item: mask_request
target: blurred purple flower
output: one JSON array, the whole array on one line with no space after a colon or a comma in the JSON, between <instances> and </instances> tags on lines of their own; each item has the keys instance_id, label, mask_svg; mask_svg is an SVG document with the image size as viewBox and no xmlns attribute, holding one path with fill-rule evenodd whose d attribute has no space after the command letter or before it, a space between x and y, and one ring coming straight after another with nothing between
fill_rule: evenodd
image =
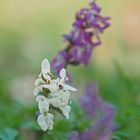
<instances>
[{"instance_id":1,"label":"blurred purple flower","mask_svg":"<svg viewBox=\"0 0 140 140\"><path fill-rule=\"evenodd\" d=\"M56 57L54 57L51 63L53 68L54 71L55 69L56 74L60 74L59 73L61 69L66 67L67 65L67 63L69 59L69 57L66 51L65 50L61 50L63 51L60 51Z\"/></svg>"},{"instance_id":2,"label":"blurred purple flower","mask_svg":"<svg viewBox=\"0 0 140 140\"><path fill-rule=\"evenodd\" d=\"M104 130L99 130L93 127L90 128L83 132L80 136L80 140L110 140L111 135L110 131Z\"/></svg>"},{"instance_id":3,"label":"blurred purple flower","mask_svg":"<svg viewBox=\"0 0 140 140\"><path fill-rule=\"evenodd\" d=\"M101 9L96 3L95 0L89 4L91 6L88 8L83 8L78 12L77 12L75 17L75 21L73 22L72 29L69 34L63 36L66 43L68 44L66 48L61 51L52 61L52 64L56 73L58 74L61 68L65 67L66 69L67 64L75 65L82 64L88 64L91 57L93 48L101 44L100 35L106 28L110 26L110 25L109 21L110 17L102 16L100 15Z\"/></svg>"},{"instance_id":4,"label":"blurred purple flower","mask_svg":"<svg viewBox=\"0 0 140 140\"><path fill-rule=\"evenodd\" d=\"M116 108L110 104L102 100L98 92L98 89L96 84L95 83L91 83L86 86L85 94L81 97L80 98L80 102L81 106L85 111L88 117L89 116L93 121L93 122L86 130L81 133L79 133L77 132L78 139L83 140L110 140L112 133L116 127L116 124L114 123L114 119L116 111ZM71 132L71 137L74 137ZM71 140L73 139L68 139Z\"/></svg>"},{"instance_id":5,"label":"blurred purple flower","mask_svg":"<svg viewBox=\"0 0 140 140\"><path fill-rule=\"evenodd\" d=\"M86 112L89 116L94 117L97 115L98 110L100 110L102 103L102 101L98 93L98 89L96 84L92 83L91 83L87 85L85 90L85 94L84 95L80 97L80 103L82 107Z\"/></svg>"},{"instance_id":6,"label":"blurred purple flower","mask_svg":"<svg viewBox=\"0 0 140 140\"><path fill-rule=\"evenodd\" d=\"M69 136L69 140L80 140L79 135L80 134L76 131L72 131Z\"/></svg>"}]
</instances>

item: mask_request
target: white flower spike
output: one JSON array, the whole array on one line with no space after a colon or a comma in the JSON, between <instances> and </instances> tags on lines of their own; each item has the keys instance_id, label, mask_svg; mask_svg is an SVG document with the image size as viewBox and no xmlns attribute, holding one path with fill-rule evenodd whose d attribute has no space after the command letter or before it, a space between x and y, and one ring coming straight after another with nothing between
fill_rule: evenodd
<instances>
[{"instance_id":1,"label":"white flower spike","mask_svg":"<svg viewBox=\"0 0 140 140\"><path fill-rule=\"evenodd\" d=\"M53 123L54 117L54 116L50 111L55 109L56 110L58 109L61 114L67 118L65 119L69 119L69 112L71 111L71 107L69 106L71 99L71 92L76 92L77 90L77 89L65 83L68 79L67 74L66 76L66 71L64 68L60 70L59 77L55 79L56 78L52 78L52 75L50 71L50 64L48 60L49 59L44 59L41 64L41 72L38 78L36 79L35 84L34 92L34 96L36 96L36 101L38 104L38 108L40 113L37 119L37 121L39 125L43 131L50 130L52 130L54 122Z\"/></svg>"}]
</instances>

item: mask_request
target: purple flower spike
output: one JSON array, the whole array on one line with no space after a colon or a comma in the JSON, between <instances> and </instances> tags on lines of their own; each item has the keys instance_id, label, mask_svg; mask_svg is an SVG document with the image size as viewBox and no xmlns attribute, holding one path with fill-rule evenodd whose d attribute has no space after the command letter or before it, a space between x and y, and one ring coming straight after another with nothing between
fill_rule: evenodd
<instances>
[{"instance_id":1,"label":"purple flower spike","mask_svg":"<svg viewBox=\"0 0 140 140\"><path fill-rule=\"evenodd\" d=\"M87 115L88 115L95 120L94 125L94 127L95 125L97 130L98 126L100 128L111 128L112 122L114 118L116 112L116 108L110 104L106 102L101 99L99 93L98 94L98 89L96 83L91 83L86 86L86 88L85 95L81 97L80 98L80 103L83 109L86 111Z\"/></svg>"},{"instance_id":2,"label":"purple flower spike","mask_svg":"<svg viewBox=\"0 0 140 140\"><path fill-rule=\"evenodd\" d=\"M85 94L81 97L80 98L80 102L81 106L85 111L87 114L93 121L89 127L84 131L80 133L76 132L78 133L77 136L80 136L76 139L85 140L110 140L111 138L112 132L114 131L114 127L116 127L115 123L113 122L115 117L116 109L110 104L102 100L102 98L100 97L96 83L91 83L86 86Z\"/></svg>"},{"instance_id":3,"label":"purple flower spike","mask_svg":"<svg viewBox=\"0 0 140 140\"><path fill-rule=\"evenodd\" d=\"M101 15L100 12L101 12L101 8L100 6L96 4L95 0L94 0L89 4L90 6L86 8L82 8L81 10L76 13L75 20L72 25L72 28L69 34L62 36L64 37L64 41L68 44L66 48L59 53L58 56L55 57L52 62L54 69L57 74L60 70L60 68L65 67L66 69L67 64L75 65L82 64L88 64L92 55L92 51L94 47L101 45L100 34L104 32L104 30L110 26L110 25L109 21L110 17L106 17Z\"/></svg>"}]
</instances>

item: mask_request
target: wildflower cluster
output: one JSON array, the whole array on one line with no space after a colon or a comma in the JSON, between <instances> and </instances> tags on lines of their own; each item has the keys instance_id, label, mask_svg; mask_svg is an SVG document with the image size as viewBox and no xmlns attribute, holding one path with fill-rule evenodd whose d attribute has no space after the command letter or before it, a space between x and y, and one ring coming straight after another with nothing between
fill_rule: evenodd
<instances>
[{"instance_id":1,"label":"wildflower cluster","mask_svg":"<svg viewBox=\"0 0 140 140\"><path fill-rule=\"evenodd\" d=\"M53 76L50 71L50 64L48 60L46 59L45 58L42 62L41 67L41 72L35 82L34 96L36 97L36 102L37 100L39 110L37 118L37 121L40 126L44 131L48 130L52 130L54 122L53 123L54 117L53 111L55 110L60 113L65 117L68 119L69 119L69 113L71 109L71 107L69 106L71 94L70 92L75 92L78 90L73 87L65 83L68 81L68 77L66 75L66 71L64 68L60 70L59 76L56 80Z\"/></svg>"},{"instance_id":2,"label":"wildflower cluster","mask_svg":"<svg viewBox=\"0 0 140 140\"><path fill-rule=\"evenodd\" d=\"M52 63L53 67L57 74L59 72L61 68L65 67L69 64L73 65L84 64L88 64L91 57L92 52L93 48L101 44L100 35L106 28L110 26L110 25L109 21L110 17L108 17L100 15L101 9L96 3L95 0L89 4L89 8L84 8L80 10L80 11L76 13L75 20L73 23L72 29L69 34L65 35L64 34L64 39L67 44L67 47L61 51L59 53L52 61Z\"/></svg>"},{"instance_id":3,"label":"wildflower cluster","mask_svg":"<svg viewBox=\"0 0 140 140\"><path fill-rule=\"evenodd\" d=\"M106 28L110 26L109 21L110 17L103 16L99 13L101 13L101 8L96 4L95 0L90 3L88 8L83 8L78 12L76 13L75 20L72 26L72 30L66 35L64 35L64 39L67 44L66 48L60 51L57 56L53 58L51 63L52 69L59 77L55 79L50 71L50 64L47 59L43 59L41 66L41 72L35 82L35 86L34 94L38 103L39 113L37 119L39 125L44 131L53 129L54 118L55 116L53 112L54 110L60 113L68 119L71 108L69 105L70 101L71 93L69 92L76 92L77 90L71 86L67 84L68 79L65 68L69 65L88 64L91 57L92 52L93 48L101 44L100 35ZM100 96L98 92L97 87L95 83L92 83L86 86L85 94L80 99L80 103L81 107L86 113L85 118L91 120L90 126L82 131L78 131L76 128L78 127L73 127L70 135L69 140L107 140L111 139L112 133L116 126L113 121L115 115L116 109L110 104L105 102Z\"/></svg>"}]
</instances>

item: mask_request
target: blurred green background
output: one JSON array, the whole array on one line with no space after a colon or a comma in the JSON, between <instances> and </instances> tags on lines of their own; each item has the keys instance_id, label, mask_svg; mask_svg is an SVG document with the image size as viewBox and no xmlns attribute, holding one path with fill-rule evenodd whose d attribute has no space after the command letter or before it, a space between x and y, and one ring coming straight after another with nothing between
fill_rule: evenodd
<instances>
[{"instance_id":1,"label":"blurred green background","mask_svg":"<svg viewBox=\"0 0 140 140\"><path fill-rule=\"evenodd\" d=\"M64 48L63 40L61 35L70 31L72 22L73 22L75 12L82 7L88 6L88 1L84 0L61 0L57 1L51 0L0 0L0 139L5 140L14 140L14 137L20 132L21 140L35 139L35 137L31 130L37 127L34 117L35 107L34 98L32 92L34 87L33 82L40 70L40 63L45 56L50 60L55 56L60 49ZM102 15L111 15L111 27L101 36L102 40L102 45L94 49L90 65L87 67L83 66L75 67L68 67L69 70L75 78L73 81L76 86L79 90L79 95L83 94L84 85L89 81L97 81L101 94L105 100L109 101L117 107L117 115L116 119L120 127L118 131L114 134L117 140L140 140L140 73L140 24L140 1L136 0L114 0L108 1L102 0L98 0L98 2L102 7Z\"/></svg>"}]
</instances>

